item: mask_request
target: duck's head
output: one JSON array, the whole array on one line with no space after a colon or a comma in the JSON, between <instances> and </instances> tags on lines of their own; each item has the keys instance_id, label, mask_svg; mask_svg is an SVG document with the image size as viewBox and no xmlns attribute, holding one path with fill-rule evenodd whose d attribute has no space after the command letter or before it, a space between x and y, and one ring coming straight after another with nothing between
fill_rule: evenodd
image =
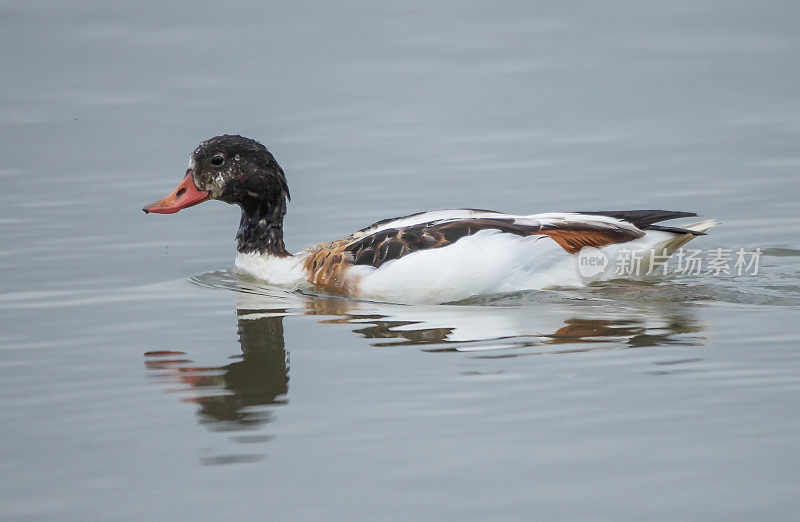
<instances>
[{"instance_id":1,"label":"duck's head","mask_svg":"<svg viewBox=\"0 0 800 522\"><path fill-rule=\"evenodd\" d=\"M173 192L164 198L143 208L144 212L170 214L210 199L215 199L240 206L246 213L285 212L285 201L290 198L284 172L264 145L254 140L236 135L221 135L202 142L192 154L185 177Z\"/></svg>"}]
</instances>

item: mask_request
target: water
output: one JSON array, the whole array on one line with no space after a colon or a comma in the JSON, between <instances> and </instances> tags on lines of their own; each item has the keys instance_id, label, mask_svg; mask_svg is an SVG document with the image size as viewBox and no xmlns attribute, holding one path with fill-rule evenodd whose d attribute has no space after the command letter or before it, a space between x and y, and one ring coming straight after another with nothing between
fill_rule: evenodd
<instances>
[{"instance_id":1,"label":"water","mask_svg":"<svg viewBox=\"0 0 800 522\"><path fill-rule=\"evenodd\" d=\"M288 520L683 519L794 519L798 510L800 278L800 98L797 92L800 12L794 2L750 3L487 4L455 2L315 4L113 3L1 2L0 6L2 158L0 162L0 422L3 519L284 519ZM698 211L723 223L692 246L763 251L759 274L668 276L637 284L612 283L591 289L484 297L453 306L398 306L289 294L231 274L237 210L214 201L169 217L142 215L141 206L167 193L181 179L188 155L201 139L233 131L265 141L286 170L293 195L285 232L290 250L341 236L381 218L434 208L477 207L521 213L553 210L656 207Z\"/></svg>"}]
</instances>

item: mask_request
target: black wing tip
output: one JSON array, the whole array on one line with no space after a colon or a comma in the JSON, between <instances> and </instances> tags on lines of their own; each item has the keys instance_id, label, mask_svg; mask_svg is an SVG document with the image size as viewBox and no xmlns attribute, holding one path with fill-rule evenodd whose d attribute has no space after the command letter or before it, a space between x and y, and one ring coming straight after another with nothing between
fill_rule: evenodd
<instances>
[{"instance_id":1,"label":"black wing tip","mask_svg":"<svg viewBox=\"0 0 800 522\"><path fill-rule=\"evenodd\" d=\"M708 235L706 232L697 231L680 227L674 227L655 225L651 225L644 228L647 230L652 230L668 232L679 234L690 234L696 236Z\"/></svg>"},{"instance_id":2,"label":"black wing tip","mask_svg":"<svg viewBox=\"0 0 800 522\"><path fill-rule=\"evenodd\" d=\"M688 217L695 217L699 214L695 212L677 211L655 209L647 209L643 210L623 210L597 211L579 212L583 214L594 215L599 215L627 221L639 228L646 228L656 223L669 220Z\"/></svg>"}]
</instances>

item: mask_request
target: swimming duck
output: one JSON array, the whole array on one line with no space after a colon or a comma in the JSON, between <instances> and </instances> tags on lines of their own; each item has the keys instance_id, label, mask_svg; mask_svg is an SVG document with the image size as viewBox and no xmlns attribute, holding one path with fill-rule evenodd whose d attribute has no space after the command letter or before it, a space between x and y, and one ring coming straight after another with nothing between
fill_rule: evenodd
<instances>
[{"instance_id":1,"label":"swimming duck","mask_svg":"<svg viewBox=\"0 0 800 522\"><path fill-rule=\"evenodd\" d=\"M437 303L458 301L472 296L528 290L582 286L592 282L623 277L638 278L653 270L679 247L717 224L710 220L674 228L657 224L665 220L695 216L693 212L649 210L572 212L514 215L479 209L438 210L381 220L344 238L310 247L293 255L286 250L283 238L283 221L290 195L284 171L262 143L237 135L221 135L202 142L192 154L185 177L170 195L143 208L146 213L171 214L213 198L242 208L237 238L236 269L280 287L379 301L403 303ZM622 260L636 261L620 274L619 264Z\"/></svg>"}]
</instances>

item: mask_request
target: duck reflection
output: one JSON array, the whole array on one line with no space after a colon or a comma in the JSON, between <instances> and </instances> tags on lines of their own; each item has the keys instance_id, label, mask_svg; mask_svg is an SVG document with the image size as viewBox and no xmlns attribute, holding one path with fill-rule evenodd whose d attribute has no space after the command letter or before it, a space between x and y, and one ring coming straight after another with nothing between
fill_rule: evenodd
<instances>
[{"instance_id":1,"label":"duck reflection","mask_svg":"<svg viewBox=\"0 0 800 522\"><path fill-rule=\"evenodd\" d=\"M684 306L669 306L669 313L652 306L619 306L609 307L608 303L580 302L565 304L544 303L519 307L473 307L467 306L407 307L350 302L344 300L318 299L306 303L306 314L336 316L319 323L346 323L358 326L352 332L370 340L373 347L417 345L425 352L480 352L503 351L503 357L549 353L574 353L602 349L638 348L671 345L697 346L702 344L702 327ZM519 350L530 347L548 348L539 351ZM557 345L579 345L566 349L558 349Z\"/></svg>"},{"instance_id":2,"label":"duck reflection","mask_svg":"<svg viewBox=\"0 0 800 522\"><path fill-rule=\"evenodd\" d=\"M196 366L183 352L148 352L146 364L152 375L191 392L185 401L197 404L200 423L215 431L250 429L274 420L275 407L286 403L289 384L289 358L284 342L284 316L313 315L320 324L348 324L356 335L366 339L375 347L416 346L427 352L469 352L475 358L501 358L668 346L697 346L703 343L702 326L693 318L690 307L673 302L660 305L652 303L584 300L532 303L521 306L407 306L372 303L325 297L271 294L260 288L251 288L237 280L237 328L241 353L231 357L236 361L217 367ZM682 358L673 363L697 360ZM241 437L241 442L254 441Z\"/></svg>"},{"instance_id":3,"label":"duck reflection","mask_svg":"<svg viewBox=\"0 0 800 522\"><path fill-rule=\"evenodd\" d=\"M228 430L247 429L272 420L272 412L258 406L283 404L288 390L289 372L288 355L284 347L283 320L286 310L246 310L238 309L238 334L242 353L234 356L238 361L219 367L204 367L195 365L180 352L148 352L146 365L149 369L174 383L189 387L194 393L183 400L199 405L198 415L201 423L214 430Z\"/></svg>"}]
</instances>

